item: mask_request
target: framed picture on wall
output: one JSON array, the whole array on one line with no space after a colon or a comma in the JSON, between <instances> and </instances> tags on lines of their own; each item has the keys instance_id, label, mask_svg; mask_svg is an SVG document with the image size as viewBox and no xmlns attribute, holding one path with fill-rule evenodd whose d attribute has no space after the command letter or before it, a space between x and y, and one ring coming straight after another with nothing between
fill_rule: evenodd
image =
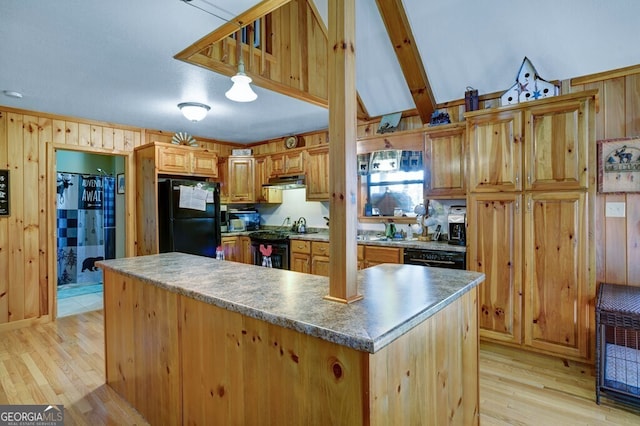
<instances>
[{"instance_id":1,"label":"framed picture on wall","mask_svg":"<svg viewBox=\"0 0 640 426\"><path fill-rule=\"evenodd\" d=\"M124 173L119 173L121 174L117 174L116 182L117 194L124 194L125 192L125 177Z\"/></svg>"},{"instance_id":2,"label":"framed picture on wall","mask_svg":"<svg viewBox=\"0 0 640 426\"><path fill-rule=\"evenodd\" d=\"M598 141L598 192L603 193L617 193L640 192L640 135L639 137L618 139L602 140Z\"/></svg>"}]
</instances>

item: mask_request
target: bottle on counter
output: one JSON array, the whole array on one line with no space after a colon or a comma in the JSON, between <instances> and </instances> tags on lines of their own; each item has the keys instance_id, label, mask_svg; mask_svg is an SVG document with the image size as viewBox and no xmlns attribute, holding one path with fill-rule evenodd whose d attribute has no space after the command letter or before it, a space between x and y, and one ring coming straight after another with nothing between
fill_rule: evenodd
<instances>
[{"instance_id":1,"label":"bottle on counter","mask_svg":"<svg viewBox=\"0 0 640 426\"><path fill-rule=\"evenodd\" d=\"M365 204L365 216L372 216L372 205L368 199L367 198L367 202Z\"/></svg>"},{"instance_id":2,"label":"bottle on counter","mask_svg":"<svg viewBox=\"0 0 640 426\"><path fill-rule=\"evenodd\" d=\"M395 237L396 231L395 223L390 219L389 219L387 223L385 225L385 236L390 239L392 239Z\"/></svg>"}]
</instances>

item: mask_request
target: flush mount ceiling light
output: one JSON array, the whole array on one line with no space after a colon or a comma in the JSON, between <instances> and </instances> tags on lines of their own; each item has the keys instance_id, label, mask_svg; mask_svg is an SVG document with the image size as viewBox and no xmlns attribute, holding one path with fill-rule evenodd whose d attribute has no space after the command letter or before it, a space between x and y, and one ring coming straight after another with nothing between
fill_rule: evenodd
<instances>
[{"instance_id":1,"label":"flush mount ceiling light","mask_svg":"<svg viewBox=\"0 0 640 426\"><path fill-rule=\"evenodd\" d=\"M5 96L14 98L19 99L21 99L23 96L20 92L7 90L4 90L3 93Z\"/></svg>"},{"instance_id":2,"label":"flush mount ceiling light","mask_svg":"<svg viewBox=\"0 0 640 426\"><path fill-rule=\"evenodd\" d=\"M231 78L233 85L225 94L226 97L231 100L237 102L250 102L257 99L257 94L252 89L250 85L252 79L245 74L243 58L241 58L238 65L238 73Z\"/></svg>"},{"instance_id":3,"label":"flush mount ceiling light","mask_svg":"<svg viewBox=\"0 0 640 426\"><path fill-rule=\"evenodd\" d=\"M190 102L178 103L178 107L187 119L193 122L197 122L201 120L206 116L208 111L210 110L210 106L200 103Z\"/></svg>"}]
</instances>

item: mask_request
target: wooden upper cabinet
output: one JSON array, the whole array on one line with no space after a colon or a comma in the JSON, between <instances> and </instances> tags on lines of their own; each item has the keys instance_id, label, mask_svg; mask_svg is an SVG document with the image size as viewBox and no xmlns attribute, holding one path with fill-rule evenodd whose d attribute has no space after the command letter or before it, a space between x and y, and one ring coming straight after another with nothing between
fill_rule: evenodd
<instances>
[{"instance_id":1,"label":"wooden upper cabinet","mask_svg":"<svg viewBox=\"0 0 640 426\"><path fill-rule=\"evenodd\" d=\"M569 96L551 98L541 101L534 101L494 111L473 113L467 117L467 127L469 151L469 191L476 192L490 191L557 190L586 189L589 185L589 166L592 147L585 142L590 138L589 115L594 100L592 96Z\"/></svg>"},{"instance_id":2,"label":"wooden upper cabinet","mask_svg":"<svg viewBox=\"0 0 640 426\"><path fill-rule=\"evenodd\" d=\"M157 150L156 165L159 173L209 177L218 178L218 165L217 154L197 148L182 146L165 145L160 143L154 143L155 149Z\"/></svg>"},{"instance_id":3,"label":"wooden upper cabinet","mask_svg":"<svg viewBox=\"0 0 640 426\"><path fill-rule=\"evenodd\" d=\"M228 165L228 157L218 157L218 178L217 180L220 184L220 201L223 205L229 202L229 190L228 192L229 185L229 181L228 172L229 174Z\"/></svg>"},{"instance_id":4,"label":"wooden upper cabinet","mask_svg":"<svg viewBox=\"0 0 640 426\"><path fill-rule=\"evenodd\" d=\"M205 175L213 177L218 177L218 163L217 154L205 151L200 152L192 152L192 170L194 174L201 175Z\"/></svg>"},{"instance_id":5,"label":"wooden upper cabinet","mask_svg":"<svg viewBox=\"0 0 640 426\"><path fill-rule=\"evenodd\" d=\"M434 127L426 131L425 148L425 195L429 198L444 196L448 197L465 196L465 128L464 124L455 124Z\"/></svg>"},{"instance_id":6,"label":"wooden upper cabinet","mask_svg":"<svg viewBox=\"0 0 640 426\"><path fill-rule=\"evenodd\" d=\"M158 152L157 167L160 172L175 173L190 173L190 152L179 147L173 147L169 146L167 147L159 147Z\"/></svg>"},{"instance_id":7,"label":"wooden upper cabinet","mask_svg":"<svg viewBox=\"0 0 640 426\"><path fill-rule=\"evenodd\" d=\"M245 156L230 156L228 159L228 174L227 179L228 203L251 203L255 201L255 195L254 158Z\"/></svg>"},{"instance_id":8,"label":"wooden upper cabinet","mask_svg":"<svg viewBox=\"0 0 640 426\"><path fill-rule=\"evenodd\" d=\"M329 201L329 150L328 146L323 146L319 148L311 148L307 150L305 163L306 165L306 199L310 201Z\"/></svg>"},{"instance_id":9,"label":"wooden upper cabinet","mask_svg":"<svg viewBox=\"0 0 640 426\"><path fill-rule=\"evenodd\" d=\"M270 160L268 156L258 156L254 158L255 194L255 203L282 203L282 189L270 187L263 188L263 185L268 183L268 181L270 174Z\"/></svg>"},{"instance_id":10,"label":"wooden upper cabinet","mask_svg":"<svg viewBox=\"0 0 640 426\"><path fill-rule=\"evenodd\" d=\"M301 173L305 172L304 166L305 166L304 162L305 150L295 150L295 151L275 153L270 156L270 175L273 176Z\"/></svg>"},{"instance_id":11,"label":"wooden upper cabinet","mask_svg":"<svg viewBox=\"0 0 640 426\"><path fill-rule=\"evenodd\" d=\"M521 177L522 173L522 111L513 111L491 112L467 117L467 132L469 152L469 192L484 192L517 191L522 189Z\"/></svg>"},{"instance_id":12,"label":"wooden upper cabinet","mask_svg":"<svg viewBox=\"0 0 640 426\"><path fill-rule=\"evenodd\" d=\"M570 189L587 188L589 175L588 170L589 151L590 147L585 142L589 131L587 118L589 102L592 102L592 98L577 99L543 105L525 110L525 119L526 123L524 157L526 168L525 172L526 178L525 189L541 190L556 189Z\"/></svg>"}]
</instances>

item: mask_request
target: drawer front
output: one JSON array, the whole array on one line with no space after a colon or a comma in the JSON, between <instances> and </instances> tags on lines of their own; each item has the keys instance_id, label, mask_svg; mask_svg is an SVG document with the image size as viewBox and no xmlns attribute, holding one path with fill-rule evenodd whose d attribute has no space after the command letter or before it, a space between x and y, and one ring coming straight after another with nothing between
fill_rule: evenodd
<instances>
[{"instance_id":1,"label":"drawer front","mask_svg":"<svg viewBox=\"0 0 640 426\"><path fill-rule=\"evenodd\" d=\"M325 256L329 257L329 243L327 242L319 242L315 241L313 242L312 243L312 254L315 256Z\"/></svg>"},{"instance_id":2,"label":"drawer front","mask_svg":"<svg viewBox=\"0 0 640 426\"><path fill-rule=\"evenodd\" d=\"M310 241L300 240L290 240L290 251L293 253L301 253L310 254L311 252L311 243Z\"/></svg>"},{"instance_id":3,"label":"drawer front","mask_svg":"<svg viewBox=\"0 0 640 426\"><path fill-rule=\"evenodd\" d=\"M366 246L365 253L365 259L372 262L379 263L402 263L401 257L402 255L402 249L400 248L381 247L375 246Z\"/></svg>"}]
</instances>

